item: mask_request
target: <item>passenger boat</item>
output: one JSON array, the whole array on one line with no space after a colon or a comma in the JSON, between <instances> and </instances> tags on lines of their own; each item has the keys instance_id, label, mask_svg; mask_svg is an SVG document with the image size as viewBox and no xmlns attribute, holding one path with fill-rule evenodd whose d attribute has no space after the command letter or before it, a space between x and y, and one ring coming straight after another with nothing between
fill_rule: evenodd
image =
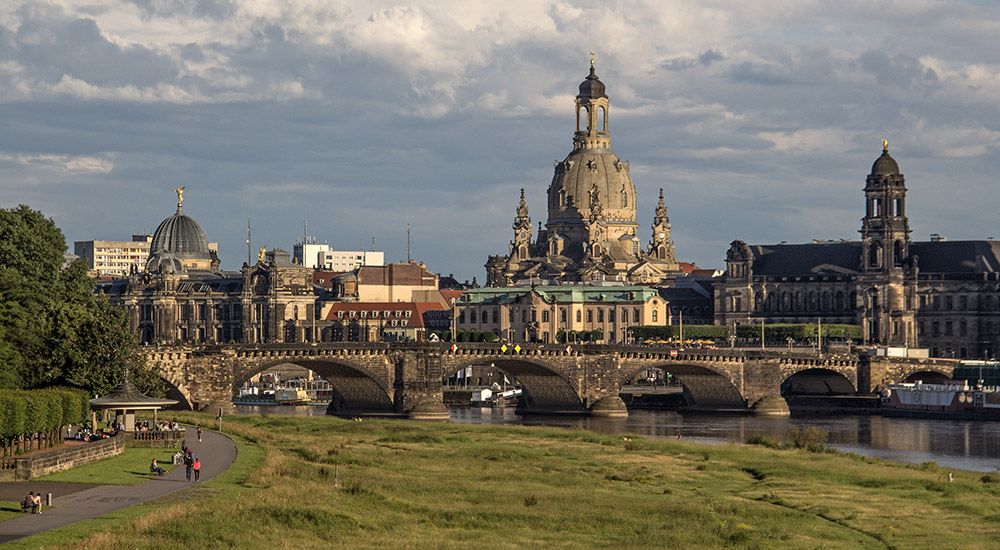
<instances>
[{"instance_id":1,"label":"passenger boat","mask_svg":"<svg viewBox=\"0 0 1000 550\"><path fill-rule=\"evenodd\" d=\"M889 385L883 393L882 413L889 416L964 419L1000 419L1000 387L977 385L973 387L963 380L957 380L947 384L902 383Z\"/></svg>"},{"instance_id":2,"label":"passenger boat","mask_svg":"<svg viewBox=\"0 0 1000 550\"><path fill-rule=\"evenodd\" d=\"M275 390L275 403L282 405L307 405L311 402L308 394L305 390L290 388L285 388Z\"/></svg>"}]
</instances>

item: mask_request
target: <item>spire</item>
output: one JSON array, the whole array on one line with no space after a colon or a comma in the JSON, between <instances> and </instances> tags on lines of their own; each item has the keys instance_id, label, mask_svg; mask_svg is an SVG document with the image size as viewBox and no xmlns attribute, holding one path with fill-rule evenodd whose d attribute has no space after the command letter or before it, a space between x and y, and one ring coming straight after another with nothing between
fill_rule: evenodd
<instances>
[{"instance_id":1,"label":"spire","mask_svg":"<svg viewBox=\"0 0 1000 550\"><path fill-rule=\"evenodd\" d=\"M657 207L654 213L654 225L660 225L669 223L668 215L662 188L659 189L659 198Z\"/></svg>"},{"instance_id":2,"label":"spire","mask_svg":"<svg viewBox=\"0 0 1000 550\"><path fill-rule=\"evenodd\" d=\"M517 209L517 216L515 220L515 225L522 223L526 223L530 225L530 220L528 210L526 203L524 188L520 188L520 200L519 205Z\"/></svg>"}]
</instances>

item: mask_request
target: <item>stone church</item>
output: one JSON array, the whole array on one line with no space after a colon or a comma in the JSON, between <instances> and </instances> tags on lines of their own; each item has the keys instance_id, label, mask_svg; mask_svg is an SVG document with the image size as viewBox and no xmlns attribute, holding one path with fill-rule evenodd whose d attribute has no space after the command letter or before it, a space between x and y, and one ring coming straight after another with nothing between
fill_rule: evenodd
<instances>
[{"instance_id":1,"label":"stone church","mask_svg":"<svg viewBox=\"0 0 1000 550\"><path fill-rule=\"evenodd\" d=\"M312 278L312 269L291 263L290 253L278 249L268 252L262 250L255 265L244 264L239 272L220 271L219 257L209 249L205 233L196 221L183 213L183 188L179 188L176 212L164 220L155 231L145 269L131 273L128 277L98 283L97 291L107 296L110 301L127 307L132 327L142 344L209 343L251 343L312 341L318 333L316 318L316 298Z\"/></svg>"},{"instance_id":2,"label":"stone church","mask_svg":"<svg viewBox=\"0 0 1000 550\"><path fill-rule=\"evenodd\" d=\"M866 343L929 348L931 356L967 358L994 358L1000 355L1000 240L950 241L938 237L924 242L912 240L908 217L906 180L889 152L888 141L883 141L883 152L875 161L864 185L865 207L858 241L822 241L805 244L751 245L739 240L732 242L726 257L726 273L713 291L717 323L731 326L740 324L817 322L861 325Z\"/></svg>"},{"instance_id":3,"label":"stone church","mask_svg":"<svg viewBox=\"0 0 1000 550\"><path fill-rule=\"evenodd\" d=\"M596 74L592 58L589 74L581 84L575 100L576 130L573 139L573 149L563 161L555 163L554 175L547 193L548 219L543 229L540 221L534 234L523 190L513 226L514 236L506 255L490 256L486 264L487 287L509 286L531 281L550 281L558 283L590 283L606 281L657 284L671 279L680 273L670 235L670 224L661 188L652 228L652 238L644 248L641 244L636 219L637 193L631 177L628 162L620 160L612 150L608 121L609 101L605 85Z\"/></svg>"}]
</instances>

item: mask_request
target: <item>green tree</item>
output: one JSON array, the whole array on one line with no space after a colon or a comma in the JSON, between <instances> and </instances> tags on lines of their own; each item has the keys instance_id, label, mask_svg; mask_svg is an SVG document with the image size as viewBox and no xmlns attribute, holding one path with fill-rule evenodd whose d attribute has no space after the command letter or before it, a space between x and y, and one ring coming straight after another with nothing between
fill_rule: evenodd
<instances>
[{"instance_id":1,"label":"green tree","mask_svg":"<svg viewBox=\"0 0 1000 550\"><path fill-rule=\"evenodd\" d=\"M94 280L88 275L86 265L80 259L64 267L65 239L53 221L24 205L11 209L0 209L0 388L31 388L61 383L85 389L91 393L105 393L121 380L127 368L131 379L143 390L162 395L162 383L152 371L144 366L125 310L94 294Z\"/></svg>"}]
</instances>

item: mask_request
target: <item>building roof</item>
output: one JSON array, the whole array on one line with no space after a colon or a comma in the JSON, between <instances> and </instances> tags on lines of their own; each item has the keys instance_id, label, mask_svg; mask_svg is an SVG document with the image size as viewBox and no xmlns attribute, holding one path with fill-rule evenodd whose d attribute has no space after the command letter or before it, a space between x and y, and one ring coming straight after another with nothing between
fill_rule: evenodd
<instances>
[{"instance_id":1,"label":"building roof","mask_svg":"<svg viewBox=\"0 0 1000 550\"><path fill-rule=\"evenodd\" d=\"M109 393L103 397L92 399L90 401L91 406L99 409L118 408L139 409L143 408L150 409L156 409L177 404L179 401L173 400L156 398L148 396L139 391L131 382L126 380L117 386Z\"/></svg>"},{"instance_id":2,"label":"building roof","mask_svg":"<svg viewBox=\"0 0 1000 550\"><path fill-rule=\"evenodd\" d=\"M594 65L592 64L590 68L590 73L580 85L579 88L579 97L593 99L607 97L606 92L606 87L596 74Z\"/></svg>"},{"instance_id":3,"label":"building roof","mask_svg":"<svg viewBox=\"0 0 1000 550\"><path fill-rule=\"evenodd\" d=\"M862 243L858 241L843 241L803 244L750 245L753 256L753 274L763 276L821 276L850 275L857 274L861 266ZM909 246L909 257L917 257L917 264L921 273L976 273L1000 271L1000 241L981 240L977 241L935 241L911 242Z\"/></svg>"},{"instance_id":4,"label":"building roof","mask_svg":"<svg viewBox=\"0 0 1000 550\"><path fill-rule=\"evenodd\" d=\"M887 148L885 148L881 156L877 158L873 165L871 173L873 175L896 175L900 173L898 164L889 154Z\"/></svg>"},{"instance_id":5,"label":"building roof","mask_svg":"<svg viewBox=\"0 0 1000 550\"><path fill-rule=\"evenodd\" d=\"M764 276L797 276L840 275L857 273L861 260L861 243L856 241L848 242L812 243L806 244L750 245L753 256L753 274Z\"/></svg>"},{"instance_id":6,"label":"building roof","mask_svg":"<svg viewBox=\"0 0 1000 550\"><path fill-rule=\"evenodd\" d=\"M395 320L397 325L409 328L426 328L426 322L425 315L440 312L448 313L449 309L439 304L431 302L333 302L328 304L328 308L324 316L327 321L346 320L391 322ZM354 317L350 316L353 311Z\"/></svg>"}]
</instances>

